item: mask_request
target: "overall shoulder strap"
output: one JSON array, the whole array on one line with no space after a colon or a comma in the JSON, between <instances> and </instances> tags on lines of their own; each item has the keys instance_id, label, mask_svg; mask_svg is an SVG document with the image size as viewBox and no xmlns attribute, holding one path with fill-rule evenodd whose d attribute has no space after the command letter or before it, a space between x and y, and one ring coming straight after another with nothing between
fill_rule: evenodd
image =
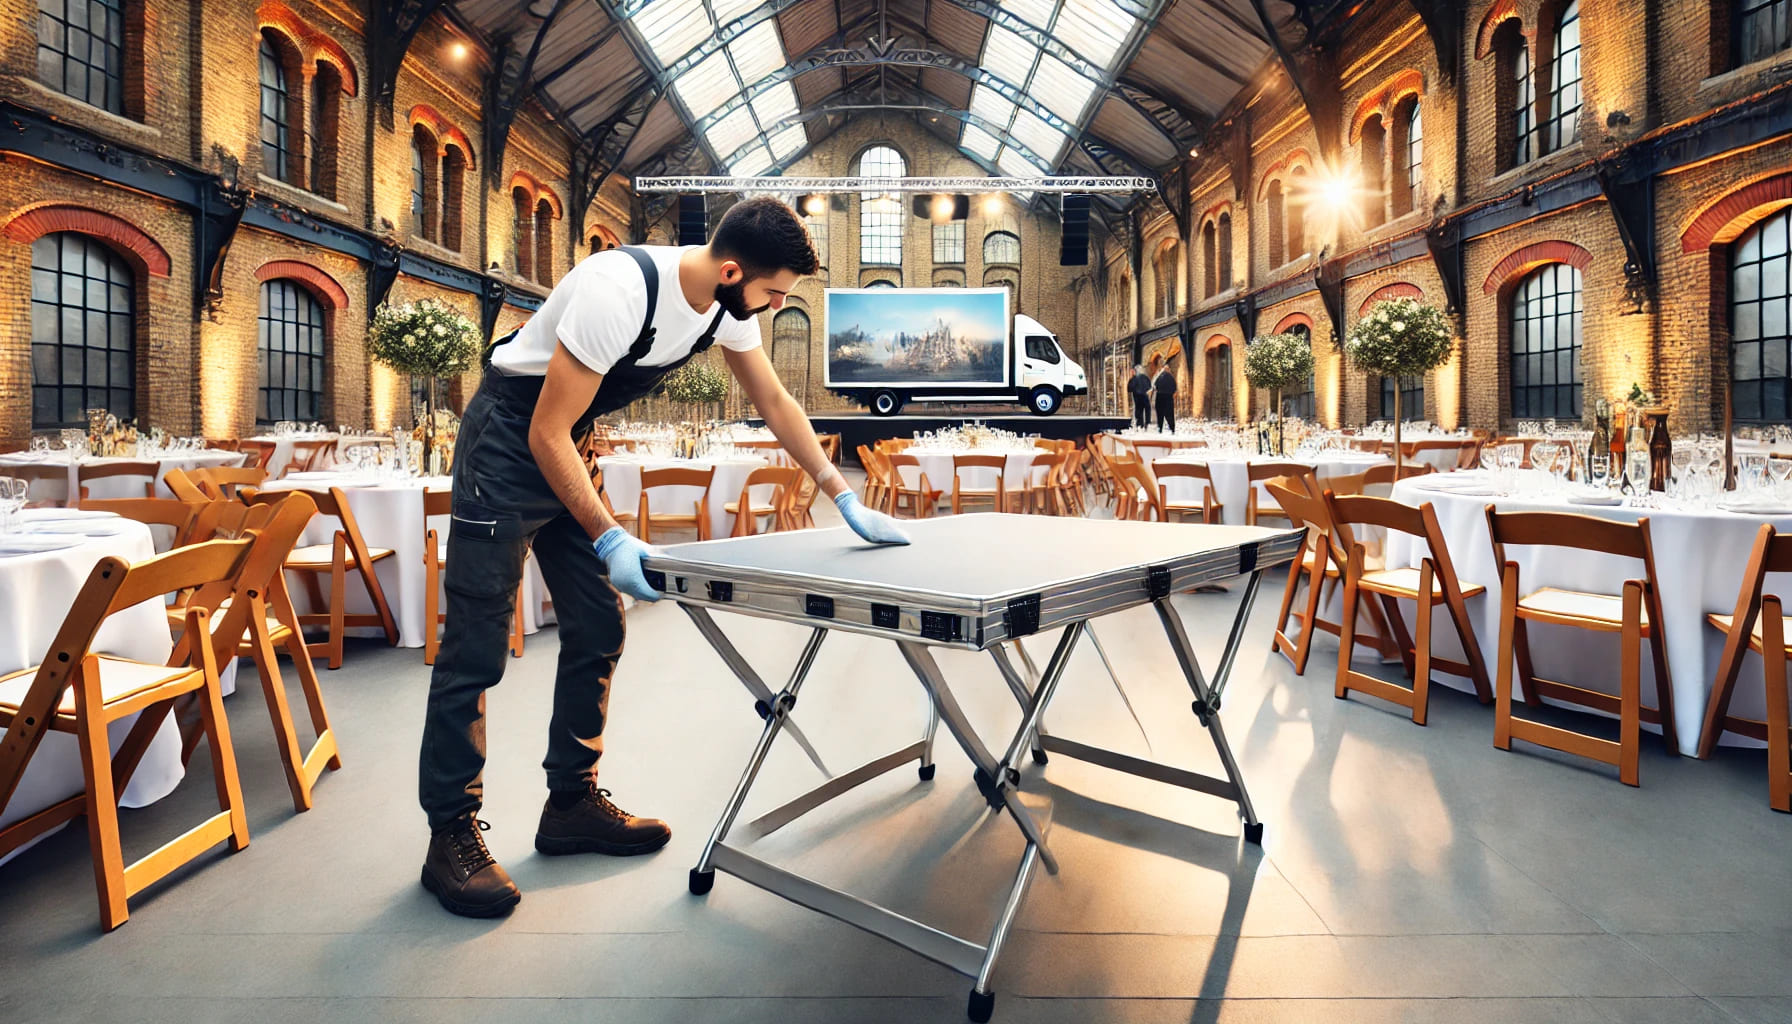
<instances>
[{"instance_id":1,"label":"overall shoulder strap","mask_svg":"<svg viewBox=\"0 0 1792 1024\"><path fill-rule=\"evenodd\" d=\"M699 338L691 350L692 355L700 354L711 346L715 339L715 335L723 318L726 314L726 309L718 309L717 313L705 331Z\"/></svg>"},{"instance_id":2,"label":"overall shoulder strap","mask_svg":"<svg viewBox=\"0 0 1792 1024\"><path fill-rule=\"evenodd\" d=\"M634 259L642 273L646 290L645 314L641 331L629 349L628 358L631 362L637 362L646 357L651 349L655 336L654 320L656 315L659 286L659 276L657 266L652 258L640 247L623 245L620 249Z\"/></svg>"}]
</instances>

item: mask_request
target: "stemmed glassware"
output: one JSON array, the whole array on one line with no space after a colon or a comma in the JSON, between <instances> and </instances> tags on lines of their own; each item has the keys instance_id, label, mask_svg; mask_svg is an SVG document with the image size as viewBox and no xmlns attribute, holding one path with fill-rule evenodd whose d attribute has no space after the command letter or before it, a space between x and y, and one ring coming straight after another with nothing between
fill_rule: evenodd
<instances>
[{"instance_id":1,"label":"stemmed glassware","mask_svg":"<svg viewBox=\"0 0 1792 1024\"><path fill-rule=\"evenodd\" d=\"M1629 450L1626 454L1625 476L1631 488L1631 504L1641 507L1653 507L1652 493L1649 487L1651 471L1651 462L1649 453L1645 450Z\"/></svg>"},{"instance_id":2,"label":"stemmed glassware","mask_svg":"<svg viewBox=\"0 0 1792 1024\"><path fill-rule=\"evenodd\" d=\"M26 503L29 489L29 481L20 478L10 477L0 477L0 533L9 533L17 528L17 515Z\"/></svg>"}]
</instances>

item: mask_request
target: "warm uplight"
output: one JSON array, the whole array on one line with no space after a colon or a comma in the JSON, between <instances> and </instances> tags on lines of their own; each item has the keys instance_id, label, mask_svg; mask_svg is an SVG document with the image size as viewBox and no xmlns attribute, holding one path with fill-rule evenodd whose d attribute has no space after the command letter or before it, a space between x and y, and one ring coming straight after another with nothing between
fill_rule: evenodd
<instances>
[{"instance_id":1,"label":"warm uplight","mask_svg":"<svg viewBox=\"0 0 1792 1024\"><path fill-rule=\"evenodd\" d=\"M934 198L931 207L931 215L933 220L943 222L951 219L955 206L954 197L947 195L939 195Z\"/></svg>"},{"instance_id":2,"label":"warm uplight","mask_svg":"<svg viewBox=\"0 0 1792 1024\"><path fill-rule=\"evenodd\" d=\"M827 212L827 201L823 196L815 195L807 198L804 203L804 212L810 217L819 217Z\"/></svg>"},{"instance_id":3,"label":"warm uplight","mask_svg":"<svg viewBox=\"0 0 1792 1024\"><path fill-rule=\"evenodd\" d=\"M983 202L983 211L986 216L993 216L998 215L1003 212L1004 206L1002 199L999 195L991 194Z\"/></svg>"},{"instance_id":4,"label":"warm uplight","mask_svg":"<svg viewBox=\"0 0 1792 1024\"><path fill-rule=\"evenodd\" d=\"M454 60L459 61L464 60L468 54L468 48L465 43L457 41L451 45L449 49L450 55Z\"/></svg>"}]
</instances>

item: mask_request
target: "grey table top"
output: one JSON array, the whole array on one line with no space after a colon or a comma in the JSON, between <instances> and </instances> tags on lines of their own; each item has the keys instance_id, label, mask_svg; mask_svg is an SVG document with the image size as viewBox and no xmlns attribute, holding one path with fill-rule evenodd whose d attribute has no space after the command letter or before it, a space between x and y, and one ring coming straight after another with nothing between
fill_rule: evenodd
<instances>
[{"instance_id":1,"label":"grey table top","mask_svg":"<svg viewBox=\"0 0 1792 1024\"><path fill-rule=\"evenodd\" d=\"M990 513L903 521L914 543L904 546L868 546L846 528L786 532L673 545L645 561L646 568L676 573L696 568L733 569L790 577L792 581L837 581L844 584L962 596L971 599L1042 590L1271 539L1290 531L1258 527L1122 521Z\"/></svg>"}]
</instances>

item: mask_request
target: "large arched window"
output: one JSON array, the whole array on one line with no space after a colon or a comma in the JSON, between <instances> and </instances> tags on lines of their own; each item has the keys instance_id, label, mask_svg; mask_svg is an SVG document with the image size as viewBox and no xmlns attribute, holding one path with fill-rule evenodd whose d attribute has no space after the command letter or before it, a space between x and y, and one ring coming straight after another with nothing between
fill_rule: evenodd
<instances>
[{"instance_id":1,"label":"large arched window","mask_svg":"<svg viewBox=\"0 0 1792 1024\"><path fill-rule=\"evenodd\" d=\"M1421 192L1423 142L1419 96L1407 96L1395 108L1393 116L1393 135L1390 149L1393 165L1393 172L1389 181L1392 211L1396 217L1412 212L1416 206Z\"/></svg>"},{"instance_id":2,"label":"large arched window","mask_svg":"<svg viewBox=\"0 0 1792 1024\"><path fill-rule=\"evenodd\" d=\"M534 225L535 260L534 266L535 280L539 283L548 286L553 285L553 207L548 199L542 198L536 203Z\"/></svg>"},{"instance_id":3,"label":"large arched window","mask_svg":"<svg viewBox=\"0 0 1792 1024\"><path fill-rule=\"evenodd\" d=\"M520 278L533 279L534 223L531 196L526 188L518 186L512 189L513 202L516 272Z\"/></svg>"},{"instance_id":4,"label":"large arched window","mask_svg":"<svg viewBox=\"0 0 1792 1024\"><path fill-rule=\"evenodd\" d=\"M1316 404L1315 399L1315 377L1311 372L1306 380L1287 390L1283 395L1285 414L1309 422L1315 421ZM1288 332L1301 336L1311 348L1311 329L1306 323L1297 323L1289 328Z\"/></svg>"},{"instance_id":5,"label":"large arched window","mask_svg":"<svg viewBox=\"0 0 1792 1024\"><path fill-rule=\"evenodd\" d=\"M775 369L786 390L801 403L805 401L810 367L811 322L807 312L796 308L787 308L778 312L773 319L771 358Z\"/></svg>"},{"instance_id":6,"label":"large arched window","mask_svg":"<svg viewBox=\"0 0 1792 1024\"><path fill-rule=\"evenodd\" d=\"M1551 81L1547 119L1543 126L1543 152L1552 152L1575 141L1582 102L1581 87L1581 54L1578 0L1570 0L1557 19L1554 35L1550 72Z\"/></svg>"},{"instance_id":7,"label":"large arched window","mask_svg":"<svg viewBox=\"0 0 1792 1024\"><path fill-rule=\"evenodd\" d=\"M458 145L450 145L444 148L441 177L442 209L440 228L440 243L445 248L457 252L461 250L465 179L468 162L465 154Z\"/></svg>"},{"instance_id":8,"label":"large arched window","mask_svg":"<svg viewBox=\"0 0 1792 1024\"><path fill-rule=\"evenodd\" d=\"M1215 225L1211 220L1202 226L1202 261L1204 281L1203 297L1211 299L1217 292L1217 238Z\"/></svg>"},{"instance_id":9,"label":"large arched window","mask_svg":"<svg viewBox=\"0 0 1792 1024\"><path fill-rule=\"evenodd\" d=\"M861 265L901 266L904 214L900 197L894 192L865 192L860 194L861 206ZM864 152L859 161L858 175L862 177L902 177L906 175L905 161L895 149L887 146L874 146Z\"/></svg>"},{"instance_id":10,"label":"large arched window","mask_svg":"<svg viewBox=\"0 0 1792 1024\"><path fill-rule=\"evenodd\" d=\"M991 221L983 243L983 262L987 265L995 264L1017 266L1021 263L1021 245L1018 220L1013 214L1003 213Z\"/></svg>"},{"instance_id":11,"label":"large arched window","mask_svg":"<svg viewBox=\"0 0 1792 1024\"><path fill-rule=\"evenodd\" d=\"M124 75L125 14L122 0L37 0L37 51L38 77L44 84L81 101L116 114L125 114Z\"/></svg>"},{"instance_id":12,"label":"large arched window","mask_svg":"<svg viewBox=\"0 0 1792 1024\"><path fill-rule=\"evenodd\" d=\"M297 167L292 138L290 111L291 96L282 47L271 31L265 30L261 33L259 52L260 128L264 173L285 182L290 179Z\"/></svg>"},{"instance_id":13,"label":"large arched window","mask_svg":"<svg viewBox=\"0 0 1792 1024\"><path fill-rule=\"evenodd\" d=\"M1208 347L1205 358L1206 386L1204 416L1212 420L1230 420L1234 417L1233 404L1231 354L1231 344L1219 344Z\"/></svg>"},{"instance_id":14,"label":"large arched window","mask_svg":"<svg viewBox=\"0 0 1792 1024\"><path fill-rule=\"evenodd\" d=\"M1738 66L1767 58L1792 45L1792 0L1734 0L1737 4L1735 18L1736 62Z\"/></svg>"},{"instance_id":15,"label":"large arched window","mask_svg":"<svg viewBox=\"0 0 1792 1024\"><path fill-rule=\"evenodd\" d=\"M1543 266L1525 277L1512 293L1510 361L1511 411L1512 418L1579 418L1582 410L1582 370L1581 365L1582 291L1580 270L1567 264L1555 263Z\"/></svg>"},{"instance_id":16,"label":"large arched window","mask_svg":"<svg viewBox=\"0 0 1792 1024\"><path fill-rule=\"evenodd\" d=\"M1284 234L1285 226L1285 201L1283 187L1280 179L1269 182L1266 191L1266 219L1268 262L1271 269L1282 266L1287 260Z\"/></svg>"},{"instance_id":17,"label":"large arched window","mask_svg":"<svg viewBox=\"0 0 1792 1024\"><path fill-rule=\"evenodd\" d=\"M1166 239L1158 246L1153 259L1153 277L1155 293L1154 317L1161 320L1170 317L1176 312L1179 253L1176 240Z\"/></svg>"},{"instance_id":18,"label":"large arched window","mask_svg":"<svg viewBox=\"0 0 1792 1024\"><path fill-rule=\"evenodd\" d=\"M324 418L325 317L323 307L304 287L291 280L277 279L262 283L258 319L259 393L256 420L265 423L289 420L308 422Z\"/></svg>"},{"instance_id":19,"label":"large arched window","mask_svg":"<svg viewBox=\"0 0 1792 1024\"><path fill-rule=\"evenodd\" d=\"M1730 331L1733 416L1740 420L1784 422L1792 418L1792 331L1792 289L1788 288L1789 237L1792 233L1792 207L1766 217L1731 245Z\"/></svg>"},{"instance_id":20,"label":"large arched window","mask_svg":"<svg viewBox=\"0 0 1792 1024\"><path fill-rule=\"evenodd\" d=\"M1517 18L1509 18L1496 31L1493 45L1498 65L1496 96L1502 130L1499 146L1499 169L1504 170L1527 163L1534 157L1535 93L1529 49Z\"/></svg>"},{"instance_id":21,"label":"large arched window","mask_svg":"<svg viewBox=\"0 0 1792 1024\"><path fill-rule=\"evenodd\" d=\"M1233 253L1232 219L1228 212L1221 212L1217 222L1217 272L1219 289L1223 292L1232 288L1234 284L1232 261Z\"/></svg>"},{"instance_id":22,"label":"large arched window","mask_svg":"<svg viewBox=\"0 0 1792 1024\"><path fill-rule=\"evenodd\" d=\"M340 99L343 88L342 73L333 63L320 60L316 64L307 105L308 129L307 149L310 155L308 186L313 193L332 200L338 198L338 144L340 113Z\"/></svg>"},{"instance_id":23,"label":"large arched window","mask_svg":"<svg viewBox=\"0 0 1792 1024\"><path fill-rule=\"evenodd\" d=\"M128 263L99 240L77 233L58 233L41 236L32 245L32 429L86 426L85 409L102 408L124 420L134 417L135 276Z\"/></svg>"},{"instance_id":24,"label":"large arched window","mask_svg":"<svg viewBox=\"0 0 1792 1024\"><path fill-rule=\"evenodd\" d=\"M1384 207L1386 186L1384 174L1387 156L1387 131L1381 116L1377 114L1370 117L1362 129L1360 141L1360 160L1363 192L1365 197L1364 224L1372 229L1384 222Z\"/></svg>"},{"instance_id":25,"label":"large arched window","mask_svg":"<svg viewBox=\"0 0 1792 1024\"><path fill-rule=\"evenodd\" d=\"M412 126L412 229L419 237L433 242L438 239L439 178L438 145L434 135L422 123Z\"/></svg>"},{"instance_id":26,"label":"large arched window","mask_svg":"<svg viewBox=\"0 0 1792 1024\"><path fill-rule=\"evenodd\" d=\"M950 220L942 222L935 222L932 226L933 264L961 264L965 262L966 242L966 222L962 220Z\"/></svg>"}]
</instances>

